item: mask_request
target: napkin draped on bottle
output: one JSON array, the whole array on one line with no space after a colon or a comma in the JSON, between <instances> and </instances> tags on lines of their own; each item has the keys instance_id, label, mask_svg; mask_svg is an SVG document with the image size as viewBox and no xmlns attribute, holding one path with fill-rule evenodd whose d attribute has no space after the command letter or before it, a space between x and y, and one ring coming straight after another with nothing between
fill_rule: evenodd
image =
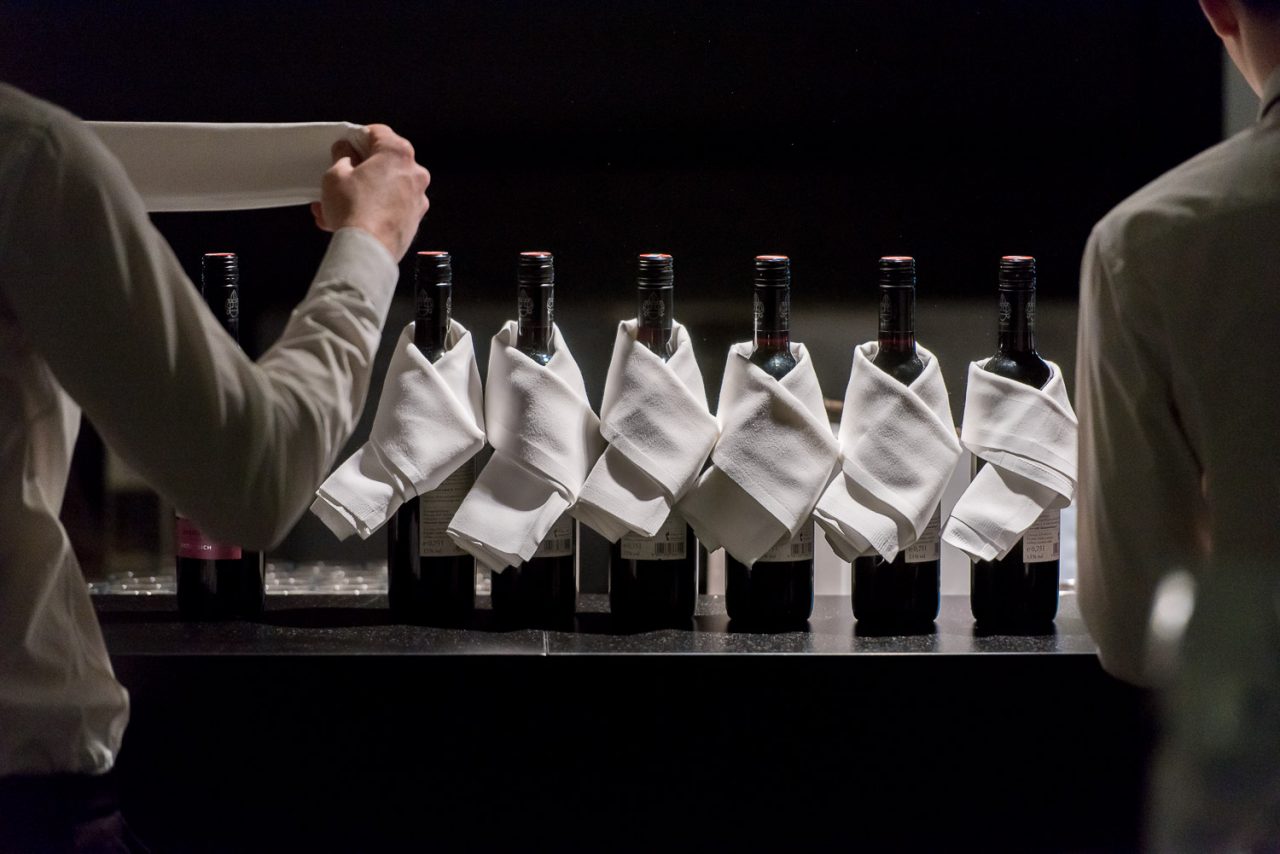
<instances>
[{"instance_id":1,"label":"napkin draped on bottle","mask_svg":"<svg viewBox=\"0 0 1280 854\"><path fill-rule=\"evenodd\" d=\"M720 431L716 419L708 411L704 385L689 336L683 325L673 321L675 351L667 362L636 340L638 321L630 320L619 324L601 408L601 433L609 445L592 470L581 491L573 515L614 543L630 530L647 538L656 535L677 502L695 483Z\"/></svg>"},{"instance_id":2,"label":"napkin draped on bottle","mask_svg":"<svg viewBox=\"0 0 1280 854\"><path fill-rule=\"evenodd\" d=\"M1077 482L1077 423L1059 367L1050 361L1051 375L1042 390L984 370L987 359L970 364L961 442L987 464L972 481L953 510L943 532L943 540L960 549L976 560L991 560L1004 557L1043 512L1065 508L1073 501Z\"/></svg>"},{"instance_id":3,"label":"napkin draped on bottle","mask_svg":"<svg viewBox=\"0 0 1280 854\"><path fill-rule=\"evenodd\" d=\"M388 521L404 501L434 489L484 447L485 437L482 388L470 332L453 320L447 339L448 351L432 364L413 343L414 323L410 323L400 334L382 389L369 440L331 474L319 488L311 509L341 541L354 533L366 539Z\"/></svg>"},{"instance_id":4,"label":"napkin draped on bottle","mask_svg":"<svg viewBox=\"0 0 1280 854\"><path fill-rule=\"evenodd\" d=\"M597 415L590 409L581 373L558 327L553 328L554 354L544 367L514 347L518 325L510 320L492 340L486 383L485 419L494 454L463 501L448 528L449 537L486 567L496 572L528 560L557 520L576 502L584 481L603 449Z\"/></svg>"},{"instance_id":5,"label":"napkin draped on bottle","mask_svg":"<svg viewBox=\"0 0 1280 854\"><path fill-rule=\"evenodd\" d=\"M711 454L711 463L690 492L677 506L709 551L722 547L737 560L750 566L785 536L794 536L808 520L838 464L838 447L826 417L822 393L807 349L801 344L790 345L797 365L779 381L751 362L752 342L745 342L731 346L721 388L717 417L722 433Z\"/></svg>"},{"instance_id":6,"label":"napkin draped on bottle","mask_svg":"<svg viewBox=\"0 0 1280 854\"><path fill-rule=\"evenodd\" d=\"M839 431L841 471L826 489L815 510L815 521L822 527L835 553L845 560L878 553L888 562L917 540L929 524L962 451L951 414L948 393L936 358L923 346L916 349L925 369L908 387L873 364L879 344L871 341L856 348Z\"/></svg>"},{"instance_id":7,"label":"napkin draped on bottle","mask_svg":"<svg viewBox=\"0 0 1280 854\"><path fill-rule=\"evenodd\" d=\"M119 160L149 211L206 211L266 208L305 204L319 200L322 174L332 165L331 146L340 139L349 142L362 156L369 153L368 131L364 126L343 122L265 124L257 123L198 123L92 122L86 123Z\"/></svg>"}]
</instances>

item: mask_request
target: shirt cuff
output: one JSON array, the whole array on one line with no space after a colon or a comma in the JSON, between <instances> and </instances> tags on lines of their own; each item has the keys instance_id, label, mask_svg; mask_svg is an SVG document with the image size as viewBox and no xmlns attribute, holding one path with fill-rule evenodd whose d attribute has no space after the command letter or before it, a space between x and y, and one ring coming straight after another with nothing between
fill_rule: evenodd
<instances>
[{"instance_id":1,"label":"shirt cuff","mask_svg":"<svg viewBox=\"0 0 1280 854\"><path fill-rule=\"evenodd\" d=\"M374 307L379 318L385 320L399 275L398 265L385 246L367 231L354 227L346 227L335 231L315 278L315 284L336 281L347 283L361 291Z\"/></svg>"}]
</instances>

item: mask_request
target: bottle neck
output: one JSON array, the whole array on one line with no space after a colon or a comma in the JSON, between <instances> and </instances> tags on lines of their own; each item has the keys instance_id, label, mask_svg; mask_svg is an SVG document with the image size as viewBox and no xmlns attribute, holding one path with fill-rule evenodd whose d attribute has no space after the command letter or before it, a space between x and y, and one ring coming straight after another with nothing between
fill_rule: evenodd
<instances>
[{"instance_id":1,"label":"bottle neck","mask_svg":"<svg viewBox=\"0 0 1280 854\"><path fill-rule=\"evenodd\" d=\"M222 310L221 317L224 328L238 344L240 340L239 332L240 324L240 304L238 286L231 286L222 291Z\"/></svg>"},{"instance_id":2,"label":"bottle neck","mask_svg":"<svg viewBox=\"0 0 1280 854\"><path fill-rule=\"evenodd\" d=\"M674 310L673 287L664 287L654 288L641 286L637 292L637 341L665 360L673 354L674 348L673 319Z\"/></svg>"},{"instance_id":3,"label":"bottle neck","mask_svg":"<svg viewBox=\"0 0 1280 854\"><path fill-rule=\"evenodd\" d=\"M554 351L553 333L554 321L554 286L545 284L528 284L520 283L518 287L518 322L516 347L523 352L550 356Z\"/></svg>"},{"instance_id":4,"label":"bottle neck","mask_svg":"<svg viewBox=\"0 0 1280 854\"><path fill-rule=\"evenodd\" d=\"M452 288L450 284L429 284L418 286L416 296L414 344L432 362L438 361L448 349L448 335L451 324L451 298Z\"/></svg>"},{"instance_id":5,"label":"bottle neck","mask_svg":"<svg viewBox=\"0 0 1280 854\"><path fill-rule=\"evenodd\" d=\"M761 286L757 285L754 292L754 347L756 352L790 351L790 286Z\"/></svg>"},{"instance_id":6,"label":"bottle neck","mask_svg":"<svg viewBox=\"0 0 1280 854\"><path fill-rule=\"evenodd\" d=\"M916 354L915 321L915 287L881 287L880 289L880 300L878 342L878 352L887 356L909 357Z\"/></svg>"},{"instance_id":7,"label":"bottle neck","mask_svg":"<svg viewBox=\"0 0 1280 854\"><path fill-rule=\"evenodd\" d=\"M1035 330L1036 310L1036 293L1034 289L1011 289L1001 288L999 292L998 337L997 355L1005 356L1032 355L1036 354Z\"/></svg>"}]
</instances>

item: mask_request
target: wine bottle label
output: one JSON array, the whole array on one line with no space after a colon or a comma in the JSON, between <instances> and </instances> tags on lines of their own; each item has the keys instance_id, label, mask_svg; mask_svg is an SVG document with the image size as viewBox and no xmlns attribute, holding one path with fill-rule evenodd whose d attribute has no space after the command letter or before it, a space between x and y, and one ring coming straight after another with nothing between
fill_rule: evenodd
<instances>
[{"instance_id":1,"label":"wine bottle label","mask_svg":"<svg viewBox=\"0 0 1280 854\"><path fill-rule=\"evenodd\" d=\"M1025 533L1022 541L1023 559L1024 563L1034 563L1056 561L1060 559L1060 510L1051 510L1043 512Z\"/></svg>"},{"instance_id":2,"label":"wine bottle label","mask_svg":"<svg viewBox=\"0 0 1280 854\"><path fill-rule=\"evenodd\" d=\"M925 563L939 560L940 554L941 513L940 506L935 509L933 517L916 542L904 550L904 562L908 564Z\"/></svg>"},{"instance_id":3,"label":"wine bottle label","mask_svg":"<svg viewBox=\"0 0 1280 854\"><path fill-rule=\"evenodd\" d=\"M643 537L630 531L622 537L620 543L621 557L626 560L675 560L684 559L687 554L687 522L676 513L672 512L654 537Z\"/></svg>"},{"instance_id":4,"label":"wine bottle label","mask_svg":"<svg viewBox=\"0 0 1280 854\"><path fill-rule=\"evenodd\" d=\"M465 550L459 548L447 534L447 528L463 500L475 481L475 460L470 460L448 477L435 489L419 497L419 555L423 557L448 557L466 555Z\"/></svg>"},{"instance_id":5,"label":"wine bottle label","mask_svg":"<svg viewBox=\"0 0 1280 854\"><path fill-rule=\"evenodd\" d=\"M774 562L789 562L812 559L814 555L814 523L810 519L801 528L793 538L785 536L774 546L757 560L757 563Z\"/></svg>"},{"instance_id":6,"label":"wine bottle label","mask_svg":"<svg viewBox=\"0 0 1280 854\"><path fill-rule=\"evenodd\" d=\"M540 543L533 557L536 558L569 556L573 554L575 537L574 519L567 513L559 518L548 533Z\"/></svg>"},{"instance_id":7,"label":"wine bottle label","mask_svg":"<svg viewBox=\"0 0 1280 854\"><path fill-rule=\"evenodd\" d=\"M239 560L243 555L240 547L218 543L206 537L192 521L180 515L175 515L177 552L177 557L207 560Z\"/></svg>"}]
</instances>

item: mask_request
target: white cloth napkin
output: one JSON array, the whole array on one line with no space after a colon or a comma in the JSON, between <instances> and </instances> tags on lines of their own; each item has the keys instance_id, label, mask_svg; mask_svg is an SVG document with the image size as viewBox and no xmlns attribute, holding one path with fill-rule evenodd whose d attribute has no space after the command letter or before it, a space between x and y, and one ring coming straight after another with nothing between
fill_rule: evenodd
<instances>
[{"instance_id":1,"label":"white cloth napkin","mask_svg":"<svg viewBox=\"0 0 1280 854\"><path fill-rule=\"evenodd\" d=\"M748 360L753 348L750 341L731 346L721 389L717 417L722 433L711 455L712 465L702 473L696 486L677 506L710 552L722 546L737 560L750 566L785 536L794 536L809 519L838 464L838 447L826 417L822 393L807 349L801 344L791 344L797 364L782 380L776 380Z\"/></svg>"},{"instance_id":2,"label":"white cloth napkin","mask_svg":"<svg viewBox=\"0 0 1280 854\"><path fill-rule=\"evenodd\" d=\"M598 421L588 402L581 373L558 327L553 329L555 353L545 367L514 348L517 324L510 320L492 340L486 385L485 415L489 439L496 452L460 506L447 530L452 540L486 567L496 572L528 560L556 521L574 504L591 468L603 450Z\"/></svg>"},{"instance_id":3,"label":"white cloth napkin","mask_svg":"<svg viewBox=\"0 0 1280 854\"><path fill-rule=\"evenodd\" d=\"M409 323L400 336L385 378L369 440L330 475L318 490L311 509L341 541L354 533L365 539L387 522L404 501L434 489L484 447L485 437L482 390L471 334L454 320L448 336L449 351L432 364L413 343L414 323Z\"/></svg>"},{"instance_id":4,"label":"white cloth napkin","mask_svg":"<svg viewBox=\"0 0 1280 854\"><path fill-rule=\"evenodd\" d=\"M149 211L204 211L265 208L304 204L320 199L320 179L332 162L331 145L341 139L349 142L363 155L368 155L369 143L365 127L344 122L266 124L109 122L86 123L119 160Z\"/></svg>"},{"instance_id":5,"label":"white cloth napkin","mask_svg":"<svg viewBox=\"0 0 1280 854\"><path fill-rule=\"evenodd\" d=\"M630 320L619 324L601 408L601 433L609 445L586 479L573 514L614 543L630 530L648 538L656 534L670 514L675 503L694 485L719 434L718 422L708 411L704 385L689 336L683 325L673 321L675 351L667 362L636 340L638 321Z\"/></svg>"},{"instance_id":6,"label":"white cloth napkin","mask_svg":"<svg viewBox=\"0 0 1280 854\"><path fill-rule=\"evenodd\" d=\"M961 440L970 451L987 462L962 495L944 529L943 540L960 549L977 561L1003 558L1044 511L1066 508L1074 498L1077 479L1077 423L1059 367L1050 361L1051 376L1042 390L983 370L986 359L970 365Z\"/></svg>"},{"instance_id":7,"label":"white cloth napkin","mask_svg":"<svg viewBox=\"0 0 1280 854\"><path fill-rule=\"evenodd\" d=\"M945 383L935 356L922 346L916 349L925 369L908 387L871 363L878 352L878 342L869 342L855 349L839 433L842 471L827 488L815 509L815 520L822 527L834 551L845 561L878 552L887 562L918 539L930 523L962 450L956 434Z\"/></svg>"}]
</instances>

